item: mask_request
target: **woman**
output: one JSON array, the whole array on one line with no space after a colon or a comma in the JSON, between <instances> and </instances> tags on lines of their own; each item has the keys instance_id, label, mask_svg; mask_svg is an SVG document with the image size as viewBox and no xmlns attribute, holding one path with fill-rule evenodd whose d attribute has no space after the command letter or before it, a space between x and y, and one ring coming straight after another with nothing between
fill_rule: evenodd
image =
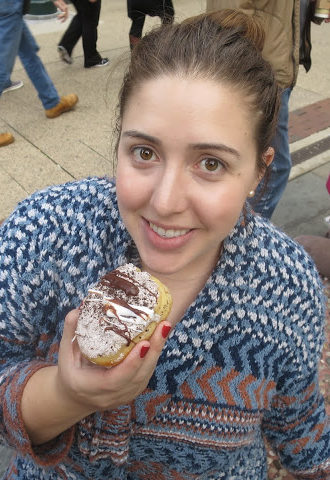
<instances>
[{"instance_id":1,"label":"woman","mask_svg":"<svg viewBox=\"0 0 330 480\"><path fill-rule=\"evenodd\" d=\"M17 452L4 478L136 479L267 479L265 436L280 454L284 465L301 478L324 479L329 471L329 436L323 402L318 389L317 368L323 341L324 306L321 286L313 262L297 244L265 220L255 216L247 204L274 154L270 146L280 96L270 66L261 59L263 32L259 25L244 15L229 10L222 15L206 15L150 32L135 48L120 94L117 149L118 165L116 182L93 178L47 189L22 203L2 228L0 281L1 309L1 435ZM129 261L158 276L174 295L171 316L159 326L150 340L139 343L121 364L111 369L95 368L84 362L73 339L78 313L77 309L89 286L107 271Z\"/></svg>"}]
</instances>

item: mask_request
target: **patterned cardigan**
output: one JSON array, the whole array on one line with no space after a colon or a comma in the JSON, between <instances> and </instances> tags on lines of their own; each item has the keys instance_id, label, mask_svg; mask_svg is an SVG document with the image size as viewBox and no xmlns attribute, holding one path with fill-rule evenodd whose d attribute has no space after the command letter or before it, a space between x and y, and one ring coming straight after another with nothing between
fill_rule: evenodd
<instances>
[{"instance_id":1,"label":"patterned cardigan","mask_svg":"<svg viewBox=\"0 0 330 480\"><path fill-rule=\"evenodd\" d=\"M284 465L300 479L326 479L330 473L329 462L330 441L323 400L318 389L318 366L323 340L324 300L317 272L303 249L268 222L248 212L238 223L225 242L223 254L205 286L170 335L148 387L133 403L114 410L92 414L50 442L38 447L32 447L23 425L20 406L23 389L30 376L39 369L56 363L65 314L80 303L90 285L107 271L129 261L136 261L136 249L119 216L114 183L106 179L92 178L48 188L23 201L0 229L0 439L16 450L4 479L193 480L266 480L267 474L265 436L279 454Z\"/></svg>"}]
</instances>

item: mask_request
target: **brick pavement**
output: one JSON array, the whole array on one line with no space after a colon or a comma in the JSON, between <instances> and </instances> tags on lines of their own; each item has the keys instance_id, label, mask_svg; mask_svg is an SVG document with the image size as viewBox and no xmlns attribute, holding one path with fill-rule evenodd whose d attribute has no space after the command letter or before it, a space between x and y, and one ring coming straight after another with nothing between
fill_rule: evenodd
<instances>
[{"instance_id":1,"label":"brick pavement","mask_svg":"<svg viewBox=\"0 0 330 480\"><path fill-rule=\"evenodd\" d=\"M313 103L302 108L297 109L291 112L289 116L289 139L290 143L300 140L320 131L330 127L330 98L326 98L326 99Z\"/></svg>"}]
</instances>

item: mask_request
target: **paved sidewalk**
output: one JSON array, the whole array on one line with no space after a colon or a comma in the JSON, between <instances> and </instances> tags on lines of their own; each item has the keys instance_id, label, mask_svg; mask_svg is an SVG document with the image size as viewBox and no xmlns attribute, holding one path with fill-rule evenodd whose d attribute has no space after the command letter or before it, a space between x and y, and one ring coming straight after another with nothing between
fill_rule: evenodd
<instances>
[{"instance_id":1,"label":"paved sidewalk","mask_svg":"<svg viewBox=\"0 0 330 480\"><path fill-rule=\"evenodd\" d=\"M8 215L19 201L36 190L51 184L56 184L91 175L112 175L112 147L111 140L114 124L117 93L125 66L125 59L129 58L128 35L130 23L126 16L126 2L122 0L104 0L102 7L98 46L102 55L110 58L112 66L98 69L84 69L81 43L74 50L74 63L70 66L60 61L55 47L67 24L62 25L56 20L29 22L41 48L40 54L60 94L76 92L80 99L75 111L67 113L53 120L47 119L33 87L18 60L15 66L13 80L23 79L24 87L16 91L5 93L0 99L0 131L12 131L16 140L11 146L0 148L0 219ZM330 65L328 58L330 39L330 24L312 25L312 68L307 75L302 67L290 101L290 136L294 165L288 187L273 217L273 221L293 236L304 233L324 234L327 228L323 220L325 216L330 214L330 201L324 184L330 172ZM205 11L205 0L174 0L177 20ZM0 448L0 475L7 462L8 450ZM147 19L146 29L157 23L158 19Z\"/></svg>"}]
</instances>

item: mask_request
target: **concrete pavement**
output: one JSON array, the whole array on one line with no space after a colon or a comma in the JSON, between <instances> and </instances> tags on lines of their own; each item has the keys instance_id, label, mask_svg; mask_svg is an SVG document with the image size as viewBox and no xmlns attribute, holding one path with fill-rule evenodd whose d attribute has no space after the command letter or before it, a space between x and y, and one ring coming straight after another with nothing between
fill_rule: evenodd
<instances>
[{"instance_id":1,"label":"concrete pavement","mask_svg":"<svg viewBox=\"0 0 330 480\"><path fill-rule=\"evenodd\" d=\"M126 61L129 56L128 39L129 21L126 15L126 3L122 0L104 0L102 7L98 46L102 55L111 58L111 67L84 69L81 43L74 50L74 63L70 66L60 61L56 49L61 34L67 25L54 20L28 22L41 48L40 55L60 94L74 92L79 95L80 101L75 110L52 120L47 119L33 87L19 61L15 65L13 80L23 79L24 87L16 91L5 93L0 100L0 131L11 131L17 140L11 145L0 149L0 219L10 214L16 203L36 190L51 184L56 184L91 175L112 175L112 133L114 125L116 99ZM291 134L291 148L297 160L292 171L291 178L285 193L273 217L273 221L293 236L304 233L323 235L328 230L323 220L330 212L330 201L324 185L330 172L330 150L327 146L330 136L330 121L323 115L330 98L330 65L328 61L330 38L330 24L312 25L312 68L307 75L302 67L290 101L290 109L292 113ZM205 0L174 0L177 20L205 11ZM0 448L0 475L6 464L8 451ZM298 122L298 115L305 115L312 125L311 130L305 129L306 122ZM147 18L145 30L158 23L158 19Z\"/></svg>"}]
</instances>

